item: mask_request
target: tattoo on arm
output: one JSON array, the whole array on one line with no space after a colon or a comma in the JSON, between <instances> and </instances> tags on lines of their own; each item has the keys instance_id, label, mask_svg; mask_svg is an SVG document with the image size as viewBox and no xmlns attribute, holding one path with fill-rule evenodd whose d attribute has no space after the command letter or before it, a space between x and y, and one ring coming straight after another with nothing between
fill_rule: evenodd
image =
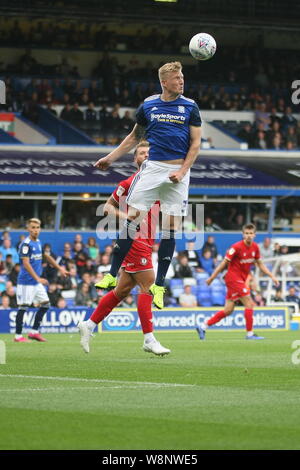
<instances>
[{"instance_id":1,"label":"tattoo on arm","mask_svg":"<svg viewBox=\"0 0 300 470\"><path fill-rule=\"evenodd\" d=\"M145 135L145 128L142 126L138 124L137 124L134 130L134 133L137 140L139 141L143 139Z\"/></svg>"}]
</instances>

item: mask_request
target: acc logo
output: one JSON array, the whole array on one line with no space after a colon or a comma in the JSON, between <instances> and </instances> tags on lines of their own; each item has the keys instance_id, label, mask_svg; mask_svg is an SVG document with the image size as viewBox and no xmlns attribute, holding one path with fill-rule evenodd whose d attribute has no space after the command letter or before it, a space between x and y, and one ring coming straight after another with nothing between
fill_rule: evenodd
<instances>
[{"instance_id":1,"label":"acc logo","mask_svg":"<svg viewBox=\"0 0 300 470\"><path fill-rule=\"evenodd\" d=\"M128 330L133 328L135 324L135 319L134 315L130 312L118 312L110 314L103 322L103 325L105 329L110 330L118 330L116 331L124 330Z\"/></svg>"},{"instance_id":2,"label":"acc logo","mask_svg":"<svg viewBox=\"0 0 300 470\"><path fill-rule=\"evenodd\" d=\"M147 263L147 259L145 258L141 258L140 262L141 262L142 265L146 265Z\"/></svg>"}]
</instances>

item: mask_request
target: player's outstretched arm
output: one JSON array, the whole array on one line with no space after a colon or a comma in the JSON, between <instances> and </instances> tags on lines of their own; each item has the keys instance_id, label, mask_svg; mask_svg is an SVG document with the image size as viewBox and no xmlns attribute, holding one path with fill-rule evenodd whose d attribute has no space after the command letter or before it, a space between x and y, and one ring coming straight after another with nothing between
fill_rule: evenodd
<instances>
[{"instance_id":1,"label":"player's outstretched arm","mask_svg":"<svg viewBox=\"0 0 300 470\"><path fill-rule=\"evenodd\" d=\"M117 201L111 196L110 196L108 200L106 202L104 206L104 215L107 215L114 216L117 218L126 220L128 218L128 214L124 212L119 209L119 205Z\"/></svg>"},{"instance_id":2,"label":"player's outstretched arm","mask_svg":"<svg viewBox=\"0 0 300 470\"><path fill-rule=\"evenodd\" d=\"M278 287L280 284L276 277L274 276L264 264L261 260L261 259L257 260L256 259L256 264L262 272L271 278L276 286Z\"/></svg>"},{"instance_id":3,"label":"player's outstretched arm","mask_svg":"<svg viewBox=\"0 0 300 470\"><path fill-rule=\"evenodd\" d=\"M54 267L65 277L69 275L70 274L65 268L65 267L58 265L52 256L49 255L44 253L43 255L47 261L48 262Z\"/></svg>"},{"instance_id":4,"label":"player's outstretched arm","mask_svg":"<svg viewBox=\"0 0 300 470\"><path fill-rule=\"evenodd\" d=\"M127 153L133 149L143 137L145 133L145 128L136 123L133 129L124 139L119 145L119 146L107 155L107 156L100 159L93 166L105 171L113 162L117 160L123 155Z\"/></svg>"},{"instance_id":5,"label":"player's outstretched arm","mask_svg":"<svg viewBox=\"0 0 300 470\"><path fill-rule=\"evenodd\" d=\"M211 275L206 281L207 285L210 285L215 278L228 267L229 262L228 260L224 258L220 264L219 264Z\"/></svg>"}]
</instances>

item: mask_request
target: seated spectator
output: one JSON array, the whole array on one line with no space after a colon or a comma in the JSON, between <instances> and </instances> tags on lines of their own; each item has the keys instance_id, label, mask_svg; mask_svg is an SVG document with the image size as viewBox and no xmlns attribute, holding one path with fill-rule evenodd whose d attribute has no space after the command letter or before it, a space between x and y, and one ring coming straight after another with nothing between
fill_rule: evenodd
<instances>
[{"instance_id":1,"label":"seated spectator","mask_svg":"<svg viewBox=\"0 0 300 470\"><path fill-rule=\"evenodd\" d=\"M280 133L277 133L274 137L271 143L270 148L270 149L275 150L282 150L283 148L282 142L282 138Z\"/></svg>"},{"instance_id":2,"label":"seated spectator","mask_svg":"<svg viewBox=\"0 0 300 470\"><path fill-rule=\"evenodd\" d=\"M253 148L257 149L261 149L263 150L267 149L268 145L267 144L266 135L264 131L258 131L257 135L253 140Z\"/></svg>"},{"instance_id":3,"label":"seated spectator","mask_svg":"<svg viewBox=\"0 0 300 470\"><path fill-rule=\"evenodd\" d=\"M292 302L298 304L300 308L300 299L298 294L294 286L290 286L288 290L288 294L285 298L285 301L288 302Z\"/></svg>"},{"instance_id":4,"label":"seated spectator","mask_svg":"<svg viewBox=\"0 0 300 470\"><path fill-rule=\"evenodd\" d=\"M289 106L287 106L283 115L281 119L281 123L282 125L283 131L286 131L288 127L293 126L294 128L297 124L297 119L293 116L292 112L292 108Z\"/></svg>"},{"instance_id":5,"label":"seated spectator","mask_svg":"<svg viewBox=\"0 0 300 470\"><path fill-rule=\"evenodd\" d=\"M262 292L256 292L256 293L252 298L252 299L256 306L264 306L266 305L266 301L263 297L261 293Z\"/></svg>"},{"instance_id":6,"label":"seated spectator","mask_svg":"<svg viewBox=\"0 0 300 470\"><path fill-rule=\"evenodd\" d=\"M3 241L6 239L9 239L11 242L10 232L8 230L4 230L1 235L0 240L0 246L3 245Z\"/></svg>"},{"instance_id":7,"label":"seated spectator","mask_svg":"<svg viewBox=\"0 0 300 470\"><path fill-rule=\"evenodd\" d=\"M286 147L292 147L289 149L293 149L296 148L298 144L297 142L297 138L294 126L289 126L286 131L286 135L285 139Z\"/></svg>"},{"instance_id":8,"label":"seated spectator","mask_svg":"<svg viewBox=\"0 0 300 470\"><path fill-rule=\"evenodd\" d=\"M196 307L197 305L197 301L196 297L191 291L191 286L189 285L185 285L184 288L184 293L179 296L179 305L184 308Z\"/></svg>"},{"instance_id":9,"label":"seated spectator","mask_svg":"<svg viewBox=\"0 0 300 470\"><path fill-rule=\"evenodd\" d=\"M61 309L65 309L67 308L67 304L66 300L62 297L59 297L57 303L57 308Z\"/></svg>"},{"instance_id":10,"label":"seated spectator","mask_svg":"<svg viewBox=\"0 0 300 470\"><path fill-rule=\"evenodd\" d=\"M134 126L134 121L130 116L130 112L128 111L127 110L124 114L124 115L120 122L120 129L121 135L125 137L126 136L130 133Z\"/></svg>"},{"instance_id":11,"label":"seated spectator","mask_svg":"<svg viewBox=\"0 0 300 470\"><path fill-rule=\"evenodd\" d=\"M15 265L15 264L12 259L12 255L11 254L7 254L6 257L4 264L6 273L8 275L10 274Z\"/></svg>"},{"instance_id":12,"label":"seated spectator","mask_svg":"<svg viewBox=\"0 0 300 470\"><path fill-rule=\"evenodd\" d=\"M4 239L2 244L0 247L0 253L2 253L3 259L4 260L6 260L6 256L8 255L12 255L12 260L14 264L17 263L19 263L19 257L16 248L12 247L11 240L7 238L5 239Z\"/></svg>"},{"instance_id":13,"label":"seated spectator","mask_svg":"<svg viewBox=\"0 0 300 470\"><path fill-rule=\"evenodd\" d=\"M97 257L99 253L99 247L96 242L96 239L93 237L89 237L88 240L88 242L86 246L87 248L89 258L93 259L91 260L96 260Z\"/></svg>"},{"instance_id":14,"label":"seated spectator","mask_svg":"<svg viewBox=\"0 0 300 470\"><path fill-rule=\"evenodd\" d=\"M6 310L12 308L10 305L10 299L8 295L2 295L1 297L0 310Z\"/></svg>"},{"instance_id":15,"label":"seated spectator","mask_svg":"<svg viewBox=\"0 0 300 470\"><path fill-rule=\"evenodd\" d=\"M72 248L70 243L66 242L65 244L64 242L64 250L62 256L58 256L56 259L56 261L59 265L63 266L67 266L68 262L73 260L74 259L73 257Z\"/></svg>"},{"instance_id":16,"label":"seated spectator","mask_svg":"<svg viewBox=\"0 0 300 470\"><path fill-rule=\"evenodd\" d=\"M97 120L97 112L94 107L94 103L93 102L89 102L88 107L85 112L85 120L89 122L93 122ZM100 122L99 124L99 129L100 127Z\"/></svg>"},{"instance_id":17,"label":"seated spectator","mask_svg":"<svg viewBox=\"0 0 300 470\"><path fill-rule=\"evenodd\" d=\"M86 264L84 268L83 274L82 275L82 279L85 273L86 273L93 277L96 275L97 271L97 267L91 258L87 258L86 260Z\"/></svg>"},{"instance_id":18,"label":"seated spectator","mask_svg":"<svg viewBox=\"0 0 300 470\"><path fill-rule=\"evenodd\" d=\"M185 250L182 252L180 254L187 257L189 266L196 269L197 268L200 266L199 258L198 253L199 252L195 251L195 243L193 242L188 242L187 245L187 250Z\"/></svg>"},{"instance_id":19,"label":"seated spectator","mask_svg":"<svg viewBox=\"0 0 300 470\"><path fill-rule=\"evenodd\" d=\"M243 128L237 133L237 137L248 144L248 147L251 148L252 146L253 137L253 133L252 128L250 123L248 123L243 126Z\"/></svg>"},{"instance_id":20,"label":"seated spectator","mask_svg":"<svg viewBox=\"0 0 300 470\"><path fill-rule=\"evenodd\" d=\"M91 297L89 290L89 286L86 282L82 282L80 286L78 286L75 299L75 304L78 306L89 306L89 307L93 305L93 300Z\"/></svg>"},{"instance_id":21,"label":"seated spectator","mask_svg":"<svg viewBox=\"0 0 300 470\"><path fill-rule=\"evenodd\" d=\"M204 228L205 232L208 232L221 231L222 229L219 225L214 222L213 221L211 217L206 217L205 219Z\"/></svg>"},{"instance_id":22,"label":"seated spectator","mask_svg":"<svg viewBox=\"0 0 300 470\"><path fill-rule=\"evenodd\" d=\"M75 102L70 112L70 121L74 126L78 126L82 123L83 119L83 113L79 108L79 106L78 102Z\"/></svg>"},{"instance_id":23,"label":"seated spectator","mask_svg":"<svg viewBox=\"0 0 300 470\"><path fill-rule=\"evenodd\" d=\"M175 278L180 278L182 279L188 277L193 277L193 274L191 269L189 266L187 257L183 255L178 255L178 263L175 267Z\"/></svg>"},{"instance_id":24,"label":"seated spectator","mask_svg":"<svg viewBox=\"0 0 300 470\"><path fill-rule=\"evenodd\" d=\"M16 250L18 251L21 244L25 239L27 237L24 235L20 235L19 238L19 240L16 245Z\"/></svg>"},{"instance_id":25,"label":"seated spectator","mask_svg":"<svg viewBox=\"0 0 300 470\"><path fill-rule=\"evenodd\" d=\"M284 302L284 299L283 298L281 289L276 289L275 293L271 298L271 302Z\"/></svg>"},{"instance_id":26,"label":"seated spectator","mask_svg":"<svg viewBox=\"0 0 300 470\"><path fill-rule=\"evenodd\" d=\"M136 304L132 295L130 293L119 305L119 307L126 308L135 308L136 306Z\"/></svg>"},{"instance_id":27,"label":"seated spectator","mask_svg":"<svg viewBox=\"0 0 300 470\"><path fill-rule=\"evenodd\" d=\"M89 287L89 293L94 302L95 301L96 301L98 296L97 291L97 290L94 285L95 284L94 279L95 281L95 277L90 275L90 273L86 272L84 272L81 279L83 279L79 283L77 287L77 289L80 289L83 283L87 284Z\"/></svg>"},{"instance_id":28,"label":"seated spectator","mask_svg":"<svg viewBox=\"0 0 300 470\"><path fill-rule=\"evenodd\" d=\"M256 125L261 124L263 124L263 127L265 131L268 130L270 123L270 118L269 114L266 109L266 104L263 102L261 102L258 107L258 109L255 113L255 121Z\"/></svg>"},{"instance_id":29,"label":"seated spectator","mask_svg":"<svg viewBox=\"0 0 300 470\"><path fill-rule=\"evenodd\" d=\"M17 308L17 300L14 286L12 284L9 280L6 284L6 288L4 292L2 292L1 296L6 296L9 298L9 302L10 308Z\"/></svg>"},{"instance_id":30,"label":"seated spectator","mask_svg":"<svg viewBox=\"0 0 300 470\"><path fill-rule=\"evenodd\" d=\"M200 268L201 268L210 275L211 275L215 268L215 266L214 259L213 259L211 251L208 249L206 249L200 256Z\"/></svg>"},{"instance_id":31,"label":"seated spectator","mask_svg":"<svg viewBox=\"0 0 300 470\"><path fill-rule=\"evenodd\" d=\"M43 268L42 277L46 278L49 282L55 281L57 277L57 270L49 263L45 261L42 264ZM50 244L48 243L47 243L43 245L43 254L46 254L50 256L54 259L56 259L56 255L53 252Z\"/></svg>"},{"instance_id":32,"label":"seated spectator","mask_svg":"<svg viewBox=\"0 0 300 470\"><path fill-rule=\"evenodd\" d=\"M266 137L268 149L269 147L270 149L273 143L273 140L276 135L281 133L281 129L280 122L276 120L271 125L270 130L267 132Z\"/></svg>"},{"instance_id":33,"label":"seated spectator","mask_svg":"<svg viewBox=\"0 0 300 470\"><path fill-rule=\"evenodd\" d=\"M58 275L57 282L57 287L62 290L72 290L77 289L78 282L77 269L75 264L71 264L70 263L69 268L70 275L66 277L61 277L63 276Z\"/></svg>"},{"instance_id":34,"label":"seated spectator","mask_svg":"<svg viewBox=\"0 0 300 470\"><path fill-rule=\"evenodd\" d=\"M273 257L273 250L271 242L271 238L267 237L265 238L264 238L263 242L259 243L258 245L260 249L261 258L264 259Z\"/></svg>"},{"instance_id":35,"label":"seated spectator","mask_svg":"<svg viewBox=\"0 0 300 470\"><path fill-rule=\"evenodd\" d=\"M83 243L79 241L76 241L74 245L74 260L77 267L77 271L79 276L81 277L85 269L86 265L86 261L88 257L84 249Z\"/></svg>"},{"instance_id":36,"label":"seated spectator","mask_svg":"<svg viewBox=\"0 0 300 470\"><path fill-rule=\"evenodd\" d=\"M60 119L70 122L71 122L72 118L72 114L71 113L72 107L70 103L66 103L66 104L62 110L60 114Z\"/></svg>"},{"instance_id":37,"label":"seated spectator","mask_svg":"<svg viewBox=\"0 0 300 470\"><path fill-rule=\"evenodd\" d=\"M52 101L48 101L50 102L47 102L46 106L46 110L48 111L55 116L57 116L57 111L52 107L53 105Z\"/></svg>"},{"instance_id":38,"label":"seated spectator","mask_svg":"<svg viewBox=\"0 0 300 470\"><path fill-rule=\"evenodd\" d=\"M57 307L58 301L61 297L61 292L59 288L58 290L57 283L53 282L50 282L48 288L48 295L50 302L51 306L53 306Z\"/></svg>"},{"instance_id":39,"label":"seated spectator","mask_svg":"<svg viewBox=\"0 0 300 470\"><path fill-rule=\"evenodd\" d=\"M111 267L110 260L110 259L109 255L105 254L104 253L101 257L101 262L98 268L98 273L100 273L105 274L109 272Z\"/></svg>"},{"instance_id":40,"label":"seated spectator","mask_svg":"<svg viewBox=\"0 0 300 470\"><path fill-rule=\"evenodd\" d=\"M210 250L213 258L216 258L218 254L218 251L217 246L215 242L215 239L212 235L208 236L206 241L202 249L202 255L206 249Z\"/></svg>"}]
</instances>

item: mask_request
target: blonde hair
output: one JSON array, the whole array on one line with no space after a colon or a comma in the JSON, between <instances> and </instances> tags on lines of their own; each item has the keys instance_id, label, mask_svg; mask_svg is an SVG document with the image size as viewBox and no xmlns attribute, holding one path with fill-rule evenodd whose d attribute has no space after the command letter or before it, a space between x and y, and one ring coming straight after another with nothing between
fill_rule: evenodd
<instances>
[{"instance_id":1,"label":"blonde hair","mask_svg":"<svg viewBox=\"0 0 300 470\"><path fill-rule=\"evenodd\" d=\"M137 152L137 150L141 147L149 147L149 142L145 140L141 140L137 145L134 151L134 156L136 156Z\"/></svg>"},{"instance_id":2,"label":"blonde hair","mask_svg":"<svg viewBox=\"0 0 300 470\"><path fill-rule=\"evenodd\" d=\"M173 62L167 63L160 67L158 71L159 80L161 81L164 79L165 75L169 73L181 71L182 69L182 64L178 61Z\"/></svg>"},{"instance_id":3,"label":"blonde hair","mask_svg":"<svg viewBox=\"0 0 300 470\"><path fill-rule=\"evenodd\" d=\"M36 218L31 218L28 220L26 225L29 225L31 223L35 223L41 225L41 223L40 219Z\"/></svg>"}]
</instances>

